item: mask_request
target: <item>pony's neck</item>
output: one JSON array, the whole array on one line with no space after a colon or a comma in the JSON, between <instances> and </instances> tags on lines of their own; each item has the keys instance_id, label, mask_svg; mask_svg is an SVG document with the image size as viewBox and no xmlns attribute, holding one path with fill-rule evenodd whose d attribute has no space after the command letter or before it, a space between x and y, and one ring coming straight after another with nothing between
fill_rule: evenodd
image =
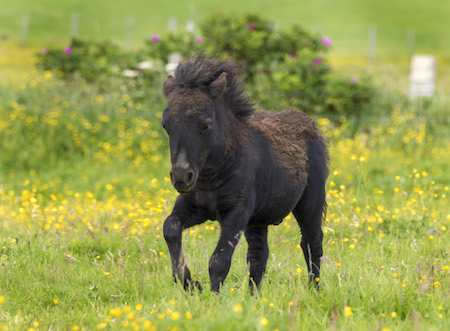
<instances>
[{"instance_id":1,"label":"pony's neck","mask_svg":"<svg viewBox=\"0 0 450 331\"><path fill-rule=\"evenodd\" d=\"M247 134L245 124L241 121L235 118L234 114L227 109L221 109L227 112L219 115L219 117L216 112L216 118L220 126L220 132L218 142L210 152L202 169L200 172L199 177L200 182L207 186L207 182L214 183L222 183L226 181L228 177L233 176L232 170L236 161L241 142L244 141Z\"/></svg>"},{"instance_id":2,"label":"pony's neck","mask_svg":"<svg viewBox=\"0 0 450 331\"><path fill-rule=\"evenodd\" d=\"M216 112L216 117L220 126L221 131L220 136L221 155L219 155L222 159L227 160L235 157L235 155L240 145L240 142L242 142L247 134L247 128L243 122L235 117L234 113L224 105L223 108Z\"/></svg>"}]
</instances>

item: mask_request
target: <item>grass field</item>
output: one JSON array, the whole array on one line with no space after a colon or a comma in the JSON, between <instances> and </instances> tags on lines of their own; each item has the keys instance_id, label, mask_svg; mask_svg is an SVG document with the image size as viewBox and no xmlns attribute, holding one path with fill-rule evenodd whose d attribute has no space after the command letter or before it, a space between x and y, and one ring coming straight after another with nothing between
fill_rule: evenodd
<instances>
[{"instance_id":1,"label":"grass field","mask_svg":"<svg viewBox=\"0 0 450 331\"><path fill-rule=\"evenodd\" d=\"M26 39L30 46L66 45L70 34L70 23L72 15L76 14L79 18L79 37L101 39L110 38L123 43L126 35L125 22L129 17L133 17L133 40L136 46L151 35L165 32L169 17L177 17L179 29L183 29L189 19L199 23L213 10L224 9L240 13L249 12L258 12L275 21L278 26L283 27L298 23L333 39L333 56L358 57L367 57L368 29L376 25L378 32L377 55L379 59L396 60L410 57L407 40L407 29L415 29L415 51L435 54L444 62L450 61L450 31L447 26L450 13L450 4L446 1L436 0L424 1L416 0L412 1L402 0L393 1L381 0L358 1L354 0L344 0L296 1L292 0L272 1L262 1L250 0L245 2L233 0L227 2L198 0L186 1L145 1L141 0L119 1L67 1L45 0L37 2L26 0L0 0L0 37L17 42L21 40L21 20L24 14L29 16L29 31Z\"/></svg>"},{"instance_id":2,"label":"grass field","mask_svg":"<svg viewBox=\"0 0 450 331\"><path fill-rule=\"evenodd\" d=\"M227 1L227 9L239 12L257 11L276 21L281 28L298 22L333 39L332 65L353 75L368 70L385 89L406 92L408 71L406 32L410 27L416 30L416 51L436 53L439 60L437 96L430 105L396 103L392 113L381 117L365 114L358 124L353 117L334 123L325 118L315 118L330 142L331 171L327 186L328 214L324 227L324 255L320 293L308 288L306 265L300 247L300 231L292 216L269 230L270 259L259 298L249 296L245 243L243 239L235 251L232 267L219 296L209 292L208 262L221 231L217 223L208 222L183 233L183 248L194 279L200 281L206 290L189 294L172 281L168 251L162 235L162 225L177 196L167 177L170 168L167 141L159 122L164 103L160 90L148 91L144 96L124 88L119 80L106 88L78 80L63 84L54 73L35 70L33 53L47 45L65 46L69 40L70 18L75 13L80 17L79 36L101 40L108 38L124 43L126 17L134 17L134 46L152 34L165 32L168 18L176 16L181 30L189 18L199 22L213 10L224 7L223 2L196 0L187 2L131 1L0 1L0 328L7 330L326 330L450 330L450 203L449 73L445 66L450 60L450 31L447 27L450 5L444 1L328 1ZM383 60L366 68L367 29L375 25L378 29L378 58ZM13 46L20 42L20 21L23 14L29 14L30 26L26 48ZM374 108L376 114L388 112Z\"/></svg>"},{"instance_id":3,"label":"grass field","mask_svg":"<svg viewBox=\"0 0 450 331\"><path fill-rule=\"evenodd\" d=\"M129 94L118 84L107 90L78 81L63 83L50 72L39 73L33 67L32 52L8 48L6 56L0 58L3 78L0 93L0 263L0 326L5 330L124 330L412 330L450 330L449 204L450 176L449 162L450 144L448 105L437 100L429 107L398 105L391 115L380 118L366 114L356 135L352 133L355 124L351 118L336 124L325 118L315 118L330 142L331 172L327 187L329 209L325 224L323 271L319 293L308 288L306 267L300 248L300 233L295 221L290 215L280 226L270 228L269 243L271 253L260 297L252 298L247 287L246 242L242 241L235 253L231 270L219 296L209 292L208 260L220 232L217 223L209 222L186 231L183 236L186 259L195 278L203 284L205 291L191 295L172 282L168 251L162 235L162 224L172 207L176 195L166 177L169 169L167 141L159 125L164 102L158 90L146 98Z\"/></svg>"}]
</instances>

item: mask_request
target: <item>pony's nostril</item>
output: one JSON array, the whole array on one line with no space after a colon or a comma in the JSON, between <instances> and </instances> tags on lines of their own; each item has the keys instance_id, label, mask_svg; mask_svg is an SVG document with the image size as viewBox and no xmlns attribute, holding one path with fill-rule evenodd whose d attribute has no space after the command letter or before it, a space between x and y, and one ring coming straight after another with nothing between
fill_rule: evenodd
<instances>
[{"instance_id":1,"label":"pony's nostril","mask_svg":"<svg viewBox=\"0 0 450 331\"><path fill-rule=\"evenodd\" d=\"M187 174L187 184L190 184L192 181L194 176L193 172L189 171Z\"/></svg>"}]
</instances>

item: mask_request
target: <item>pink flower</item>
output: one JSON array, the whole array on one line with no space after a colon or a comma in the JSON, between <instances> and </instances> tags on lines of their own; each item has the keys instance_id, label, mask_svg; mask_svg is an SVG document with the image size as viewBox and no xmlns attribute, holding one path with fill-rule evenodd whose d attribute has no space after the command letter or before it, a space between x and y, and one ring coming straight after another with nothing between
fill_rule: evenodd
<instances>
[{"instance_id":1,"label":"pink flower","mask_svg":"<svg viewBox=\"0 0 450 331\"><path fill-rule=\"evenodd\" d=\"M298 60L298 55L294 52L290 52L289 54L293 60Z\"/></svg>"},{"instance_id":2,"label":"pink flower","mask_svg":"<svg viewBox=\"0 0 450 331\"><path fill-rule=\"evenodd\" d=\"M48 49L46 48L42 48L41 50L41 54L47 54L48 53Z\"/></svg>"},{"instance_id":3,"label":"pink flower","mask_svg":"<svg viewBox=\"0 0 450 331\"><path fill-rule=\"evenodd\" d=\"M315 65L318 65L322 64L323 60L320 58L315 58L314 57L313 62Z\"/></svg>"},{"instance_id":4,"label":"pink flower","mask_svg":"<svg viewBox=\"0 0 450 331\"><path fill-rule=\"evenodd\" d=\"M71 55L73 52L72 48L71 47L67 47L64 49L64 53L67 55Z\"/></svg>"},{"instance_id":5,"label":"pink flower","mask_svg":"<svg viewBox=\"0 0 450 331\"><path fill-rule=\"evenodd\" d=\"M199 44L203 42L203 38L201 37L196 37L195 39L195 43Z\"/></svg>"},{"instance_id":6,"label":"pink flower","mask_svg":"<svg viewBox=\"0 0 450 331\"><path fill-rule=\"evenodd\" d=\"M324 46L328 47L332 45L332 43L330 39L324 36L324 37L321 38L321 41Z\"/></svg>"},{"instance_id":7,"label":"pink flower","mask_svg":"<svg viewBox=\"0 0 450 331\"><path fill-rule=\"evenodd\" d=\"M161 39L162 38L158 35L152 35L150 38L151 41L155 43L160 41Z\"/></svg>"},{"instance_id":8,"label":"pink flower","mask_svg":"<svg viewBox=\"0 0 450 331\"><path fill-rule=\"evenodd\" d=\"M255 25L253 24L248 24L247 28L248 26L248 30L251 30L252 31L256 29Z\"/></svg>"},{"instance_id":9,"label":"pink flower","mask_svg":"<svg viewBox=\"0 0 450 331\"><path fill-rule=\"evenodd\" d=\"M357 83L357 78L355 77L351 77L350 79L350 83L355 84Z\"/></svg>"}]
</instances>

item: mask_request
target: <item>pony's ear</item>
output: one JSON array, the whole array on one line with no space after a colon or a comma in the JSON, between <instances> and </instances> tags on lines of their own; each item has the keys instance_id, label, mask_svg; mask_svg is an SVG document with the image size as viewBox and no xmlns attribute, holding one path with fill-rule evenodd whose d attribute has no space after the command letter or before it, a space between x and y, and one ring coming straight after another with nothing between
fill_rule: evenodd
<instances>
[{"instance_id":1,"label":"pony's ear","mask_svg":"<svg viewBox=\"0 0 450 331\"><path fill-rule=\"evenodd\" d=\"M163 92L166 97L175 89L177 85L175 79L172 75L168 75L167 79L166 80L163 85Z\"/></svg>"},{"instance_id":2,"label":"pony's ear","mask_svg":"<svg viewBox=\"0 0 450 331\"><path fill-rule=\"evenodd\" d=\"M218 78L211 83L210 86L211 95L215 98L217 98L223 93L226 88L227 82L227 74L228 73L224 72L218 76Z\"/></svg>"}]
</instances>

